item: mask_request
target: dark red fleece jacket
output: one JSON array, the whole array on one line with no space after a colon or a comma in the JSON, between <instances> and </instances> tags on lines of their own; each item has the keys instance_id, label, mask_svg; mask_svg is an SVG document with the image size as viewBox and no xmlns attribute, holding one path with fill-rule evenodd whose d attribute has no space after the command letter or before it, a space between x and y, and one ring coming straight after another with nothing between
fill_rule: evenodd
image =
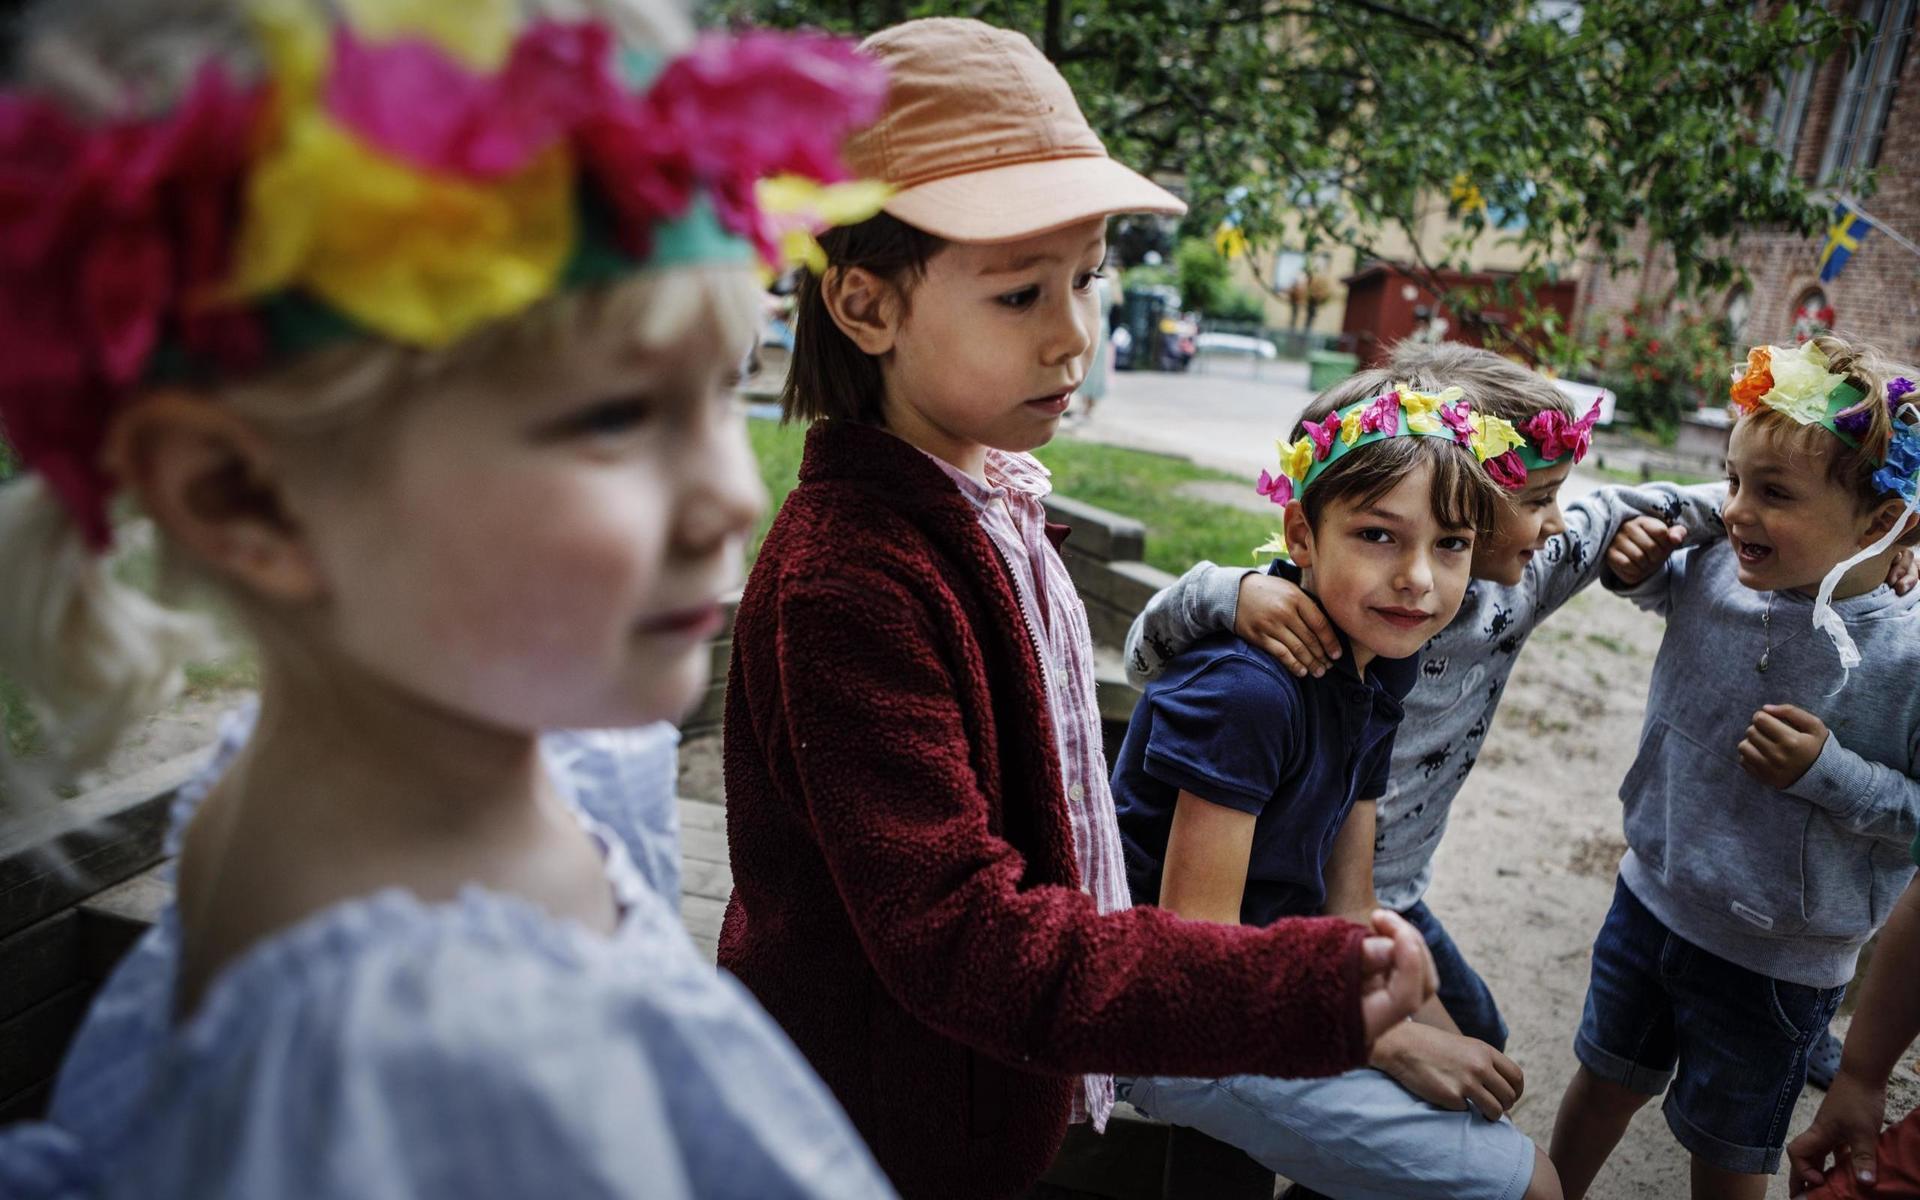
<instances>
[{"instance_id":1,"label":"dark red fleece jacket","mask_svg":"<svg viewBox=\"0 0 1920 1200\"><path fill-rule=\"evenodd\" d=\"M831 421L809 431L799 479L761 550L738 611L726 698L724 755L733 887L718 955L783 1026L838 1098L903 1196L1000 1197L1022 1192L1047 1168L1063 1137L1078 1073L1323 1076L1360 1066L1367 1054L1360 1010L1360 928L1334 919L1286 919L1264 929L1190 922L1153 907L1103 915L1081 890L1042 675L1005 567L963 495L921 452L880 429Z\"/></svg>"}]
</instances>

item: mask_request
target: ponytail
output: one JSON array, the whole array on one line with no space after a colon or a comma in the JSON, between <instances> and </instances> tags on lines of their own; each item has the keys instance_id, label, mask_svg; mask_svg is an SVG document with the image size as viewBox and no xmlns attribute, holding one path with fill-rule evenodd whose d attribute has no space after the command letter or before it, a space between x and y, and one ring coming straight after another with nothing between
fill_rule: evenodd
<instances>
[{"instance_id":1,"label":"ponytail","mask_svg":"<svg viewBox=\"0 0 1920 1200\"><path fill-rule=\"evenodd\" d=\"M30 474L0 485L0 560L7 564L0 576L0 669L20 686L49 736L53 756L67 769L97 763L131 725L172 698L179 690L183 665L210 654L219 644L208 620L167 608L114 577L111 560L92 551L65 509L37 477Z\"/></svg>"}]
</instances>

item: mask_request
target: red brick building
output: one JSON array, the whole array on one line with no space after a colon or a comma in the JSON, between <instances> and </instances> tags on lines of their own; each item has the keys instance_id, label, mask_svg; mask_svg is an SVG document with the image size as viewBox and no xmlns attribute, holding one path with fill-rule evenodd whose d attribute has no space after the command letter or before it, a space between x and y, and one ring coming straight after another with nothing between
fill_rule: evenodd
<instances>
[{"instance_id":1,"label":"red brick building","mask_svg":"<svg viewBox=\"0 0 1920 1200\"><path fill-rule=\"evenodd\" d=\"M1817 68L1807 68L1769 91L1759 114L1798 175L1816 190L1834 190L1850 172L1878 167L1878 192L1859 201L1875 221L1920 246L1920 48L1914 47L1920 0L1853 0L1850 11L1873 28L1852 59L1842 53ZM1872 343L1907 363L1920 362L1920 256L1875 228L1835 280L1823 285L1818 278L1825 234L1803 236L1761 228L1744 231L1735 254L1751 281L1711 300L1727 318L1730 339L1738 345L1793 342L1796 315L1831 307L1833 329ZM1670 258L1657 248L1648 256L1643 241L1640 267L1619 272L1589 271L1582 287L1581 312L1594 315L1623 311L1641 299L1658 305L1670 294L1674 279Z\"/></svg>"}]
</instances>

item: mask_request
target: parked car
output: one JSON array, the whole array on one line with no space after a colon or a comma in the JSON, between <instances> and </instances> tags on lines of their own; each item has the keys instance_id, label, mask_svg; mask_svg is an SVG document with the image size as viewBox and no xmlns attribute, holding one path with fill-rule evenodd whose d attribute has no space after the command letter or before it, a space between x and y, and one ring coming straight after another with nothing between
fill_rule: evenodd
<instances>
[{"instance_id":1,"label":"parked car","mask_svg":"<svg viewBox=\"0 0 1920 1200\"><path fill-rule=\"evenodd\" d=\"M1196 339L1197 352L1206 354L1238 355L1266 360L1277 358L1277 348L1273 342L1264 338L1245 335L1219 332L1203 332Z\"/></svg>"},{"instance_id":2,"label":"parked car","mask_svg":"<svg viewBox=\"0 0 1920 1200\"><path fill-rule=\"evenodd\" d=\"M1188 368L1196 352L1199 333L1198 322L1189 314L1162 316L1159 325L1159 355L1158 368L1163 371L1182 372Z\"/></svg>"}]
</instances>

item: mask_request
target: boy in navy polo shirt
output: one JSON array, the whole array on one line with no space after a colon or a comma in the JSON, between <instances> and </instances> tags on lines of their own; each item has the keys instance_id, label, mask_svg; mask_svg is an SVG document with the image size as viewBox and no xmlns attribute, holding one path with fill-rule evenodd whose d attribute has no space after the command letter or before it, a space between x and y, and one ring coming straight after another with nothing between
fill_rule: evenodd
<instances>
[{"instance_id":1,"label":"boy in navy polo shirt","mask_svg":"<svg viewBox=\"0 0 1920 1200\"><path fill-rule=\"evenodd\" d=\"M1419 648L1454 618L1467 586L1476 532L1490 525L1499 492L1479 462L1505 453L1519 440L1505 420L1471 411L1456 388L1428 395L1401 385L1380 396L1354 395L1352 385L1327 392L1308 409L1282 453L1282 477L1261 476L1261 491L1286 504L1284 542L1308 591L1340 633L1343 654L1323 677L1295 678L1264 651L1229 633L1204 639L1170 661L1137 706L1115 767L1113 788L1133 899L1197 919L1263 925L1285 916L1330 913L1364 921L1372 903L1373 802L1384 790L1402 699L1417 677ZM1378 1040L1372 1068L1322 1080L1141 1078L1131 1082L1130 1101L1154 1117L1201 1130L1307 1187L1349 1200L1445 1196L1540 1200L1560 1195L1551 1164L1502 1114L1518 1099L1519 1069L1488 1045L1460 1036L1435 1003L1417 1019Z\"/></svg>"}]
</instances>

